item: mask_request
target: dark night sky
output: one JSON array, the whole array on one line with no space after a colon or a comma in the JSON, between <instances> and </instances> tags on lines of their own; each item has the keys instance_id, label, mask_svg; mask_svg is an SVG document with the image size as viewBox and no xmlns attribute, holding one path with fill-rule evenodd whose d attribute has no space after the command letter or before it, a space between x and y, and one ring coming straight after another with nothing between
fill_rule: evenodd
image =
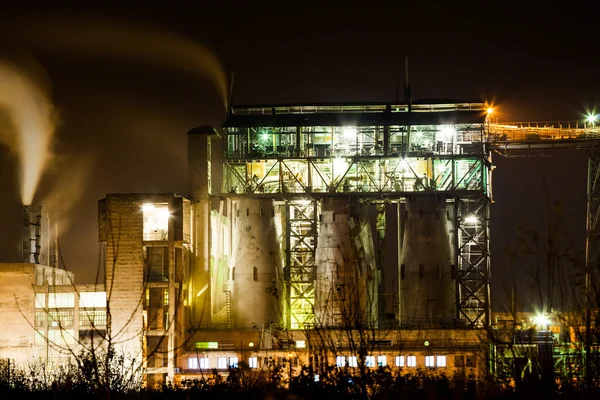
<instances>
[{"instance_id":1,"label":"dark night sky","mask_svg":"<svg viewBox=\"0 0 600 400\"><path fill-rule=\"evenodd\" d=\"M360 8L351 6L320 8L303 3L301 8L288 10L278 7L257 8L231 3L220 8L175 6L168 9L145 5L114 8L89 6L81 10L34 7L2 11L0 18L0 55L19 63L33 56L46 71L60 119L52 147L55 156L39 190L37 201L55 200L61 217L61 244L65 265L76 272L78 283L93 281L97 264L96 201L113 192L186 192L186 133L190 128L203 124L219 125L224 119L223 99L211 81L192 65L183 65L192 55L165 64L164 51L174 34L209 47L222 62L226 76L235 71L234 103L358 101L390 101L395 98L396 84L403 84L404 56L409 56L413 98L451 98L495 101L500 121L578 120L584 111L600 103L600 81L596 75L600 69L594 25L584 7L568 9L547 5L534 13L517 6L478 5L467 8L429 6ZM576 253L583 251L585 212L585 155L572 152L543 158L494 158L494 202L492 209L493 299L503 300L502 289L508 284L511 265L503 250L516 246L519 225L546 232L548 203L562 205L563 235L573 239ZM19 237L19 204L14 155L0 145L0 222L0 261L15 261ZM157 60L127 52L129 45L150 48ZM135 36L122 38L110 26L117 21ZM59 26L58 45L49 46L45 40ZM520 272L518 291L526 290L529 279ZM89 36L77 34L81 20L88 28ZM558 245L571 247L564 237ZM160 35L145 36L150 28Z\"/></svg>"}]
</instances>

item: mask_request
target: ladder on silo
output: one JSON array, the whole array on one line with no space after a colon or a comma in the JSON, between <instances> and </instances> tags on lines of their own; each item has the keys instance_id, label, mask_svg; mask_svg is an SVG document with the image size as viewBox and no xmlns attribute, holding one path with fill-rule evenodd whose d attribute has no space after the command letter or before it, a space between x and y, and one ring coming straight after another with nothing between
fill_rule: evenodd
<instances>
[{"instance_id":1,"label":"ladder on silo","mask_svg":"<svg viewBox=\"0 0 600 400\"><path fill-rule=\"evenodd\" d=\"M231 291L228 284L224 284L226 285L223 285L223 291L225 295L226 307L226 313L227 327L228 329L232 329L232 310L231 295Z\"/></svg>"}]
</instances>

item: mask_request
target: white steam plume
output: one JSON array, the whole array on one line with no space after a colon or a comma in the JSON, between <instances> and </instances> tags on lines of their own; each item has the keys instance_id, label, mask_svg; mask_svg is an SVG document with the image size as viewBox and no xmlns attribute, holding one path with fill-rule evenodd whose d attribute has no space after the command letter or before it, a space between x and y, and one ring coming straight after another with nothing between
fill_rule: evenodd
<instances>
[{"instance_id":1,"label":"white steam plume","mask_svg":"<svg viewBox=\"0 0 600 400\"><path fill-rule=\"evenodd\" d=\"M22 203L28 205L32 202L42 172L47 159L52 136L55 129L53 105L46 94L30 75L14 64L0 60L0 108L9 117L12 128L0 129L0 140L17 154L19 162L19 176Z\"/></svg>"}]
</instances>

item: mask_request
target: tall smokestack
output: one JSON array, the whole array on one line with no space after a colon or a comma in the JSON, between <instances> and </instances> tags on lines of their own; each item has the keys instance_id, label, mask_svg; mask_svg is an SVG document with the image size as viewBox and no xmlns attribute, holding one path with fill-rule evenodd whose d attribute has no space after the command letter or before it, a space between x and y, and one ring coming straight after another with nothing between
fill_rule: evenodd
<instances>
[{"instance_id":1,"label":"tall smokestack","mask_svg":"<svg viewBox=\"0 0 600 400\"><path fill-rule=\"evenodd\" d=\"M23 205L22 232L22 263L33 263L40 264L41 239L41 221L42 217L41 210L41 206Z\"/></svg>"},{"instance_id":2,"label":"tall smokestack","mask_svg":"<svg viewBox=\"0 0 600 400\"><path fill-rule=\"evenodd\" d=\"M192 241L194 248L189 290L192 294L192 324L199 326L205 326L210 324L211 312L210 258L211 240L211 203L210 199L211 189L211 139L220 137L213 127L205 125L193 129L188 132L188 194L193 200L193 236Z\"/></svg>"}]
</instances>

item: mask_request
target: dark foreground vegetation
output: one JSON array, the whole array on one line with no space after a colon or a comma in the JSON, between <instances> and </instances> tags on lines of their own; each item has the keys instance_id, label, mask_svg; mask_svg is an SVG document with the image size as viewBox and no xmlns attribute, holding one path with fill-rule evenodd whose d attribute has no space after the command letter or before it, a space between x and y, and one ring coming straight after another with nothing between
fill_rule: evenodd
<instances>
[{"instance_id":1,"label":"dark foreground vegetation","mask_svg":"<svg viewBox=\"0 0 600 400\"><path fill-rule=\"evenodd\" d=\"M95 366L85 365L73 365L48 373L42 368L28 372L0 370L0 399L132 399L183 399L217 399L221 400L236 399L252 400L257 399L331 400L340 399L492 399L600 399L600 389L584 389L576 383L546 382L530 377L515 384L508 381L489 380L482 382L436 377L419 372L411 375L401 375L391 372L387 367L374 370L366 370L359 376L352 375L347 371L331 368L315 380L315 375L307 367L289 383L285 368L274 368L267 374L253 374L232 368L227 378L211 373L206 378L185 382L178 386L166 385L153 388L141 388L112 371L103 376Z\"/></svg>"}]
</instances>

